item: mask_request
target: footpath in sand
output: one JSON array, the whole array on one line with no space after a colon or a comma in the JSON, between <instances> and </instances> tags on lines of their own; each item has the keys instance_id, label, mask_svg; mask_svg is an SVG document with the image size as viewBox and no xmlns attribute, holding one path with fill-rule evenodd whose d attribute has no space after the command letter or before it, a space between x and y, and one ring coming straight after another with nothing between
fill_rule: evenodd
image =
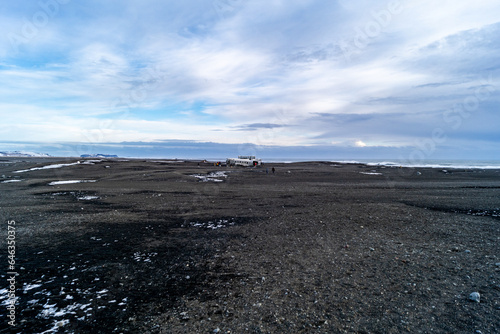
<instances>
[{"instance_id":1,"label":"footpath in sand","mask_svg":"<svg viewBox=\"0 0 500 334\"><path fill-rule=\"evenodd\" d=\"M230 168L190 161L105 159L95 160L17 158L0 163L0 212L3 236L0 242L1 277L5 284L0 287L0 333L404 333L499 333L500 319L500 170L457 170L391 168L320 162L266 165L261 168ZM9 303L7 230L9 221L15 221L15 298L15 327L10 326L7 309ZM472 292L479 292L479 301L469 299Z\"/></svg>"}]
</instances>

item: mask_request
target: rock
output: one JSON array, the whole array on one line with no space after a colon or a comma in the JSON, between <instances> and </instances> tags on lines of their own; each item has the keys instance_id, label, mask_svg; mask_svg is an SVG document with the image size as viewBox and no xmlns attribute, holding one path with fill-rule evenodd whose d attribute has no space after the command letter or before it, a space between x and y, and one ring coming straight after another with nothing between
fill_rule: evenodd
<instances>
[{"instance_id":1,"label":"rock","mask_svg":"<svg viewBox=\"0 0 500 334\"><path fill-rule=\"evenodd\" d=\"M480 301L480 296L479 292L472 292L469 296L469 300L479 303Z\"/></svg>"},{"instance_id":2,"label":"rock","mask_svg":"<svg viewBox=\"0 0 500 334\"><path fill-rule=\"evenodd\" d=\"M180 318L181 320L185 320L185 321L190 319L190 317L187 312L181 312L180 314Z\"/></svg>"},{"instance_id":3,"label":"rock","mask_svg":"<svg viewBox=\"0 0 500 334\"><path fill-rule=\"evenodd\" d=\"M471 251L469 250L465 250L465 253L471 253Z\"/></svg>"}]
</instances>

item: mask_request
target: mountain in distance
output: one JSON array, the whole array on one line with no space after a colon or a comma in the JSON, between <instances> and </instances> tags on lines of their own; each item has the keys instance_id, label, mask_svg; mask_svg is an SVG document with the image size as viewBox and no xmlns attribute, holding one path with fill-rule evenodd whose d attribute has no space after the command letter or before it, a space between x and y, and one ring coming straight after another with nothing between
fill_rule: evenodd
<instances>
[{"instance_id":1,"label":"mountain in distance","mask_svg":"<svg viewBox=\"0 0 500 334\"><path fill-rule=\"evenodd\" d=\"M0 157L51 157L51 156L47 154L31 152L19 151L3 151L5 152L0 152Z\"/></svg>"},{"instance_id":2,"label":"mountain in distance","mask_svg":"<svg viewBox=\"0 0 500 334\"><path fill-rule=\"evenodd\" d=\"M84 154L79 157L83 158L118 158L118 155L100 154Z\"/></svg>"}]
</instances>

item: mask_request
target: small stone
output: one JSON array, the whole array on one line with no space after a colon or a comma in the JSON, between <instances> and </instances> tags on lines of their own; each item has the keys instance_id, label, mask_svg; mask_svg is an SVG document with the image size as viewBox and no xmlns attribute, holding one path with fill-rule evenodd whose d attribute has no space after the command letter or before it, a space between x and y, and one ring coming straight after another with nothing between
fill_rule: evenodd
<instances>
[{"instance_id":1,"label":"small stone","mask_svg":"<svg viewBox=\"0 0 500 334\"><path fill-rule=\"evenodd\" d=\"M213 333L218 333L221 331L219 330L221 329L217 328L213 330Z\"/></svg>"},{"instance_id":2,"label":"small stone","mask_svg":"<svg viewBox=\"0 0 500 334\"><path fill-rule=\"evenodd\" d=\"M498 267L500 267L500 262L496 262L498 263L494 264Z\"/></svg>"},{"instance_id":3,"label":"small stone","mask_svg":"<svg viewBox=\"0 0 500 334\"><path fill-rule=\"evenodd\" d=\"M465 253L471 253L471 251L469 250L465 250Z\"/></svg>"},{"instance_id":4,"label":"small stone","mask_svg":"<svg viewBox=\"0 0 500 334\"><path fill-rule=\"evenodd\" d=\"M472 292L469 296L469 300L479 303L480 301L480 294L477 292Z\"/></svg>"},{"instance_id":5,"label":"small stone","mask_svg":"<svg viewBox=\"0 0 500 334\"><path fill-rule=\"evenodd\" d=\"M189 320L190 318L187 312L182 312L180 313L181 319L182 320Z\"/></svg>"}]
</instances>

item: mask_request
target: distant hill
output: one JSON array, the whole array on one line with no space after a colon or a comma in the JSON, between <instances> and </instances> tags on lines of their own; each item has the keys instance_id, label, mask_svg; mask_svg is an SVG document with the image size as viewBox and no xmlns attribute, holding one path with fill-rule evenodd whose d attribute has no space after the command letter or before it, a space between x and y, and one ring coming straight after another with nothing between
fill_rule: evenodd
<instances>
[{"instance_id":1,"label":"distant hill","mask_svg":"<svg viewBox=\"0 0 500 334\"><path fill-rule=\"evenodd\" d=\"M47 154L31 152L17 151L7 151L3 152L0 152L0 157L51 157L51 156Z\"/></svg>"},{"instance_id":2,"label":"distant hill","mask_svg":"<svg viewBox=\"0 0 500 334\"><path fill-rule=\"evenodd\" d=\"M118 158L118 155L100 154L84 154L80 156L83 158Z\"/></svg>"}]
</instances>

